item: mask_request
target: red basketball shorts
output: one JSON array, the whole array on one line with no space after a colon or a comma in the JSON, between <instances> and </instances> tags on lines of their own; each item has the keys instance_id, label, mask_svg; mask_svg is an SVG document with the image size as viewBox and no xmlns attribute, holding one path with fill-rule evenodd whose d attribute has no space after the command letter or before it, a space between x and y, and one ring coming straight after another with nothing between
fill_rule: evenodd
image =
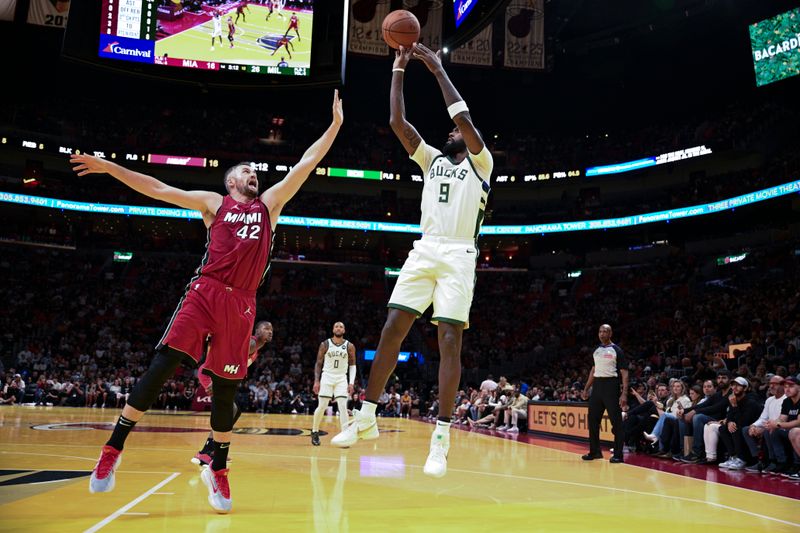
<instances>
[{"instance_id":1,"label":"red basketball shorts","mask_svg":"<svg viewBox=\"0 0 800 533\"><path fill-rule=\"evenodd\" d=\"M206 345L208 348L203 369L220 377L228 379L243 379L247 373L249 344L256 312L255 292L228 286L216 280L202 276L197 280L192 282L186 294L181 300L159 344L165 345L190 355L198 364L202 361Z\"/></svg>"}]
</instances>

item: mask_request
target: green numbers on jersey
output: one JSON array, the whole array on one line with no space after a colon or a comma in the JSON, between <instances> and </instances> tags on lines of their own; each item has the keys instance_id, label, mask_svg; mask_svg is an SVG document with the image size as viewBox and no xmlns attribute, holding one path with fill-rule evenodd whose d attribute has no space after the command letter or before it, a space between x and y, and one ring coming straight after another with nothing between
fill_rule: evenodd
<instances>
[{"instance_id":1,"label":"green numbers on jersey","mask_svg":"<svg viewBox=\"0 0 800 533\"><path fill-rule=\"evenodd\" d=\"M242 239L259 239L259 234L262 226L256 225L245 225L235 233Z\"/></svg>"},{"instance_id":2,"label":"green numbers on jersey","mask_svg":"<svg viewBox=\"0 0 800 533\"><path fill-rule=\"evenodd\" d=\"M450 183L441 183L440 186L439 197L438 199L439 203L449 203L450 191Z\"/></svg>"}]
</instances>

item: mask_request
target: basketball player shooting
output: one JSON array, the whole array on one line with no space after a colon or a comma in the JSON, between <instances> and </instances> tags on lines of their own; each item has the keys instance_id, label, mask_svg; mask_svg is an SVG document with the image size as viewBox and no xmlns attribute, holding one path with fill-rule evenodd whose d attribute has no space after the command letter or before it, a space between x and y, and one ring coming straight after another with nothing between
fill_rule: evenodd
<instances>
[{"instance_id":1,"label":"basketball player shooting","mask_svg":"<svg viewBox=\"0 0 800 533\"><path fill-rule=\"evenodd\" d=\"M332 444L342 447L352 446L358 439L376 439L379 435L375 415L377 401L396 365L399 349L415 320L433 303L433 323L438 324L438 340L440 352L438 420L431 439L430 452L424 467L424 474L439 478L446 474L451 416L461 372L460 356L463 330L467 328L474 287L478 237L490 188L489 181L493 166L493 159L471 119L468 108L442 66L439 55L419 43L407 48L400 47L395 56L390 94L391 127L412 159L422 168L424 179L421 206L422 239L416 241L403 266L388 304L388 315L371 369L362 411L354 411L354 422L332 439ZM425 143L415 128L406 120L403 93L403 80L406 67L412 58L420 59L437 79L450 115L456 125L441 151Z\"/></svg>"},{"instance_id":2,"label":"basketball player shooting","mask_svg":"<svg viewBox=\"0 0 800 533\"><path fill-rule=\"evenodd\" d=\"M336 322L332 328L333 337L322 342L318 350L318 355L315 367L315 381L313 387L314 394L318 395L318 405L313 415L313 420L311 438L312 445L320 446L319 434L320 422L331 399L335 399L339 413L341 431L348 426L347 402L349 397L353 392L356 373L356 349L354 345L344 338L345 328L343 322Z\"/></svg>"},{"instance_id":3,"label":"basketball player shooting","mask_svg":"<svg viewBox=\"0 0 800 533\"><path fill-rule=\"evenodd\" d=\"M162 386L184 359L198 365L206 355L204 372L212 379L213 391L211 418L214 457L210 466L203 469L201 476L209 491L208 501L217 512L226 513L233 507L228 479L227 459L233 425L235 392L242 379L246 376L250 337L256 313L256 291L267 273L274 231L283 207L297 192L331 147L343 122L342 104L336 90L333 101L331 125L317 141L311 145L286 177L259 195L258 175L249 163L234 165L225 173L224 182L228 194L224 196L210 191L185 191L168 185L150 176L135 172L109 161L84 154L72 155L70 160L79 176L107 173L131 188L151 198L199 212L210 234L205 255L159 342L151 365L136 384L90 477L90 492L108 492L114 488L116 471L128 435L157 397ZM206 342L210 339L210 349L205 353Z\"/></svg>"},{"instance_id":4,"label":"basketball player shooting","mask_svg":"<svg viewBox=\"0 0 800 533\"><path fill-rule=\"evenodd\" d=\"M257 358L259 350L273 339L273 327L271 323L267 321L260 321L255 328L255 334L250 338L247 365L249 368ZM203 467L212 463L214 455L214 445L213 432L210 432L203 447L192 457L191 462L199 466ZM204 372L208 362L204 362L198 369L198 379L207 394L213 396L213 383L211 377ZM235 425L241 415L241 411L234 401L233 425ZM211 350L210 342L207 350Z\"/></svg>"}]
</instances>

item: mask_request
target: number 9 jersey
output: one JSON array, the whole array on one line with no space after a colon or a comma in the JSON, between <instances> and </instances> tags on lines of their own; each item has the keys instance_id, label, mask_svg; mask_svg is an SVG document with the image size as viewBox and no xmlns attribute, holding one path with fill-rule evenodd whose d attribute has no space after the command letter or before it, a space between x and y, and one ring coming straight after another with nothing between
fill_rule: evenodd
<instances>
[{"instance_id":1,"label":"number 9 jersey","mask_svg":"<svg viewBox=\"0 0 800 533\"><path fill-rule=\"evenodd\" d=\"M469 328L469 316L474 290L477 255L477 239L483 219L490 187L489 181L493 166L493 160L488 148L484 147L479 154L470 154L458 164L423 141L411 157L421 168L424 174L424 183L421 205L421 218L422 238L416 242L403 266L387 306L419 316L433 303L433 323L445 322Z\"/></svg>"},{"instance_id":2,"label":"number 9 jersey","mask_svg":"<svg viewBox=\"0 0 800 533\"><path fill-rule=\"evenodd\" d=\"M423 235L459 239L477 239L483 219L490 188L490 178L493 167L493 161L490 151L485 146L479 154L472 154L467 151L467 157L459 163L455 163L450 157L422 141L411 158L421 167L424 182L421 205L421 227Z\"/></svg>"}]
</instances>

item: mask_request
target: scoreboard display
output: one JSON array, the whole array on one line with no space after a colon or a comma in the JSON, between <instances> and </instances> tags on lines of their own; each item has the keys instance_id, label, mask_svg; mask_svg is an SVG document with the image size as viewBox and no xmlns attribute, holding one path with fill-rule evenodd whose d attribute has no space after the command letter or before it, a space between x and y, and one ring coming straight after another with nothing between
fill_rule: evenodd
<instances>
[{"instance_id":1,"label":"scoreboard display","mask_svg":"<svg viewBox=\"0 0 800 533\"><path fill-rule=\"evenodd\" d=\"M313 36L314 0L266 0L259 2L244 0L221 2L190 2L151 0L102 0L98 55L103 58L188 69L288 76L310 76Z\"/></svg>"}]
</instances>

